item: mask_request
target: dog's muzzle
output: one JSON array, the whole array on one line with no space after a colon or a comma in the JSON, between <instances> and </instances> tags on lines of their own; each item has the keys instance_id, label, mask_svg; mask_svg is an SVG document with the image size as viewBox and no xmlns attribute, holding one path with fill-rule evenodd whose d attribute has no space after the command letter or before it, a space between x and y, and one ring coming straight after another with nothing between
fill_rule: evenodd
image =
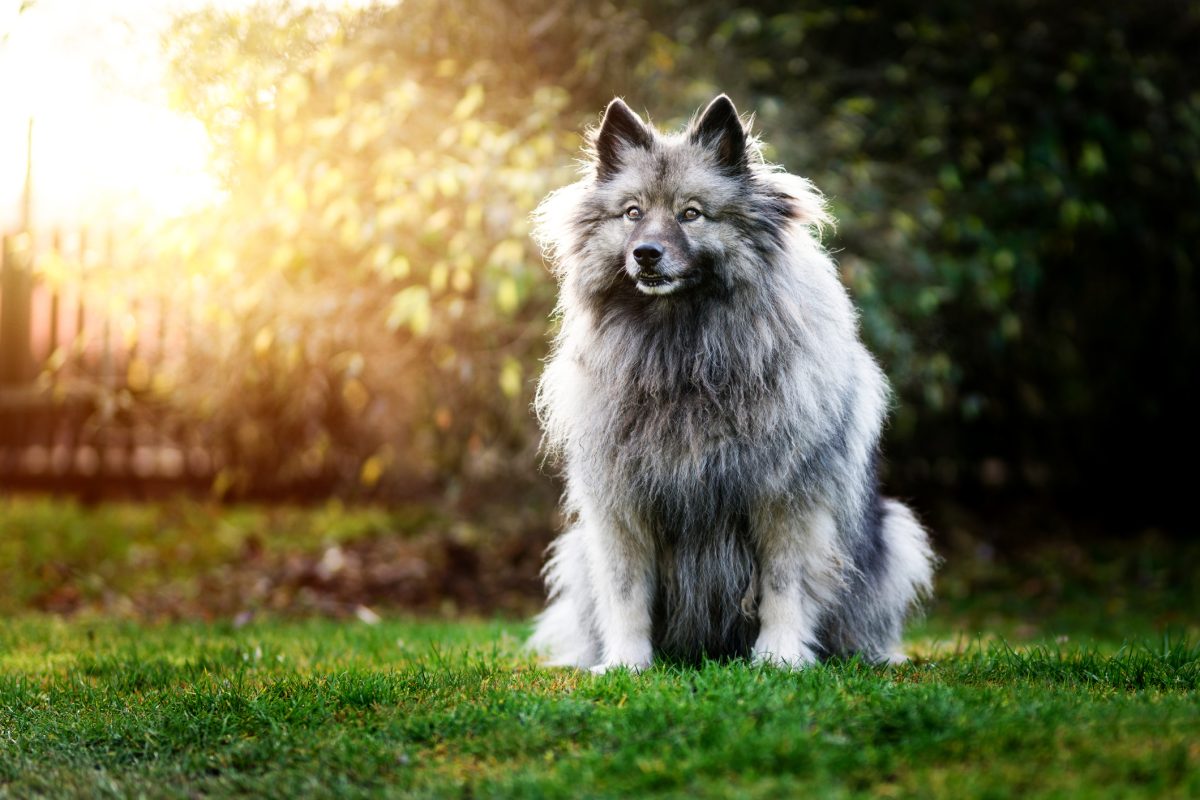
<instances>
[{"instance_id":1,"label":"dog's muzzle","mask_svg":"<svg viewBox=\"0 0 1200 800\"><path fill-rule=\"evenodd\" d=\"M632 251L633 258L637 266L636 270L633 274L639 290L648 294L666 294L676 288L677 278L659 270L666 249L658 242L648 241L638 244Z\"/></svg>"}]
</instances>

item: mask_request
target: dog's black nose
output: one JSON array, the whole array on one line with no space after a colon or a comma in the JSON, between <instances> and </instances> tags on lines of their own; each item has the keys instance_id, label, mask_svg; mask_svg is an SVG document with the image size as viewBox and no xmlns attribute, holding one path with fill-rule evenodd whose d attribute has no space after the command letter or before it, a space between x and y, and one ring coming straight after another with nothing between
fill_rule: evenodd
<instances>
[{"instance_id":1,"label":"dog's black nose","mask_svg":"<svg viewBox=\"0 0 1200 800\"><path fill-rule=\"evenodd\" d=\"M651 267L657 264L664 254L664 250L662 246L655 242L643 242L634 248L633 253L635 259L638 264L643 267Z\"/></svg>"}]
</instances>

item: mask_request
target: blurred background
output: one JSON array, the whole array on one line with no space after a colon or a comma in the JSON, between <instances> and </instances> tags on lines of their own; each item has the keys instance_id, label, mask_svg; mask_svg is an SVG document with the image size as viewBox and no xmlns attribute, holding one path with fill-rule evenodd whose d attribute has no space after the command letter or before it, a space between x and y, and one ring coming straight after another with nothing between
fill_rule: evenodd
<instances>
[{"instance_id":1,"label":"blurred background","mask_svg":"<svg viewBox=\"0 0 1200 800\"><path fill-rule=\"evenodd\" d=\"M887 4L681 2L576 3L547 0L408 0L395 4L6 0L0 8L0 488L0 610L103 611L154 617L246 615L264 611L374 615L374 608L525 613L539 604L541 551L556 527L557 479L541 462L530 400L553 327L554 284L529 234L529 213L548 191L575 179L582 132L615 94L671 129L719 92L728 92L765 140L769 159L814 180L839 222L825 238L862 313L862 332L896 387L895 411L886 433L887 491L910 498L932 527L947 564L938 593L982 626L1015 609L1016 625L1037 626L1072 598L1158 626L1196 624L1198 555L1193 500L1200 243L1200 5L1189 3L920 2Z\"/></svg>"}]
</instances>

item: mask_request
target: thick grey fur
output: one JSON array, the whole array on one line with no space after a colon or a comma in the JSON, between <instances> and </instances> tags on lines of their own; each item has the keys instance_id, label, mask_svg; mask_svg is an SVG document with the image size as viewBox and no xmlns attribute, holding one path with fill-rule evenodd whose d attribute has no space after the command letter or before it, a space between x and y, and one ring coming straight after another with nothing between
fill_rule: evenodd
<instances>
[{"instance_id":1,"label":"thick grey fur","mask_svg":"<svg viewBox=\"0 0 1200 800\"><path fill-rule=\"evenodd\" d=\"M875 466L888 398L886 379L858 337L856 313L818 236L827 219L822 200L809 182L767 165L729 99L721 95L682 132L664 136L615 99L596 133L581 180L548 196L535 214L536 232L560 282L560 328L536 398L548 454L565 468L568 527L553 545L546 571L550 600L529 643L552 663L603 670L613 667L644 668L655 657L684 661L745 656L796 668L826 656L859 653L873 660L896 660L904 619L930 585L933 560L926 533L904 505L879 495ZM662 256L648 268L633 251L648 244Z\"/></svg>"}]
</instances>

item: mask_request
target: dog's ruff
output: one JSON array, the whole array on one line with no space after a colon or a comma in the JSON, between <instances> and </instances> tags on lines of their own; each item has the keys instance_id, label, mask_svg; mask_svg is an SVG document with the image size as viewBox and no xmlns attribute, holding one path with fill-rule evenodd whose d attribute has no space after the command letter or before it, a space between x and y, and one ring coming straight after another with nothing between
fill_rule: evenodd
<instances>
[{"instance_id":1,"label":"dog's ruff","mask_svg":"<svg viewBox=\"0 0 1200 800\"><path fill-rule=\"evenodd\" d=\"M827 656L857 653L878 662L896 661L903 622L918 598L929 590L933 560L926 533L906 506L879 496L875 466L888 397L886 379L858 338L856 313L816 235L826 216L821 198L806 180L767 166L727 97L720 96L680 134L660 135L617 99L591 139L594 155L580 181L548 196L535 215L536 231L560 283L561 326L536 399L548 454L564 466L569 525L552 546L546 574L550 598L529 643L552 664L594 669L645 668L657 657L693 663L703 658L743 657L796 669Z\"/></svg>"}]
</instances>

